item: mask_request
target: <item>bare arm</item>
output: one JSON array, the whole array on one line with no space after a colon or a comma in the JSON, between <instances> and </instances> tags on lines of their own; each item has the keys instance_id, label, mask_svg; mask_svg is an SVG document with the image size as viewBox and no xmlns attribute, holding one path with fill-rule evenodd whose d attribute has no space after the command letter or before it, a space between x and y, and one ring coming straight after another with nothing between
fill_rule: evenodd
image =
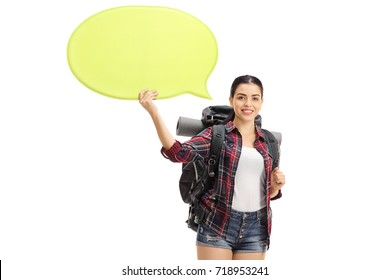
<instances>
[{"instance_id":1,"label":"bare arm","mask_svg":"<svg viewBox=\"0 0 390 280\"><path fill-rule=\"evenodd\" d=\"M167 128L160 114L159 113L157 108L153 101L157 97L158 93L156 90L145 90L140 91L139 98L140 103L150 115L155 126L158 136L163 147L167 150L172 147L175 142L175 139Z\"/></svg>"}]
</instances>

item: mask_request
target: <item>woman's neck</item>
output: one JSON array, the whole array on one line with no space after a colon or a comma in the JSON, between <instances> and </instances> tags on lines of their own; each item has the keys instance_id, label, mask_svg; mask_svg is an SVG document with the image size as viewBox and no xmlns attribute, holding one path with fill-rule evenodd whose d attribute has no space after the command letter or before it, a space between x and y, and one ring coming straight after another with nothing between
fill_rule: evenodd
<instances>
[{"instance_id":1,"label":"woman's neck","mask_svg":"<svg viewBox=\"0 0 390 280\"><path fill-rule=\"evenodd\" d=\"M239 119L236 119L236 117L233 121L234 124L239 131L240 131L241 135L251 135L255 134L255 125L254 121L248 121L244 122Z\"/></svg>"}]
</instances>

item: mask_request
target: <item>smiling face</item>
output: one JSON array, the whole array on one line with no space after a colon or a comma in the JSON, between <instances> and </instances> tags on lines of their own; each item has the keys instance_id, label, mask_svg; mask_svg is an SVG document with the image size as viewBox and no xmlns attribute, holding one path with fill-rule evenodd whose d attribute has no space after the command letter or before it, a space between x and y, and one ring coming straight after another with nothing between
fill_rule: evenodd
<instances>
[{"instance_id":1,"label":"smiling face","mask_svg":"<svg viewBox=\"0 0 390 280\"><path fill-rule=\"evenodd\" d=\"M242 123L247 122L253 122L255 118L258 114L261 108L262 104L262 92L259 86L255 84L249 83L242 83L237 86L233 96L229 98L230 106L233 107L235 114L235 120Z\"/></svg>"}]
</instances>

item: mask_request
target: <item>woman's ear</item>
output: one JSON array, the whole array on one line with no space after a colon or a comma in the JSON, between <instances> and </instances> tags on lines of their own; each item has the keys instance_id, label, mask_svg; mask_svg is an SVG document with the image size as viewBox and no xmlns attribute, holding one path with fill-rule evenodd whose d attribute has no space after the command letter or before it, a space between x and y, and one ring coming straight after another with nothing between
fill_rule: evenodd
<instances>
[{"instance_id":1,"label":"woman's ear","mask_svg":"<svg viewBox=\"0 0 390 280\"><path fill-rule=\"evenodd\" d=\"M230 95L229 100L230 106L233 107L233 103L232 105L233 101L232 103L233 100L231 96Z\"/></svg>"}]
</instances>

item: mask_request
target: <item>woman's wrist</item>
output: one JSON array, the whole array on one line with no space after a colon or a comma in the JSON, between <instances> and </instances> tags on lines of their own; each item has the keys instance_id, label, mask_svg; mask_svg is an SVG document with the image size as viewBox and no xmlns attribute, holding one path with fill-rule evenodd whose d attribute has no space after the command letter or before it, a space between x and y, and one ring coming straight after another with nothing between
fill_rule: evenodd
<instances>
[{"instance_id":1,"label":"woman's wrist","mask_svg":"<svg viewBox=\"0 0 390 280\"><path fill-rule=\"evenodd\" d=\"M282 197L282 193L280 189L279 190L274 192L275 193L271 193L270 199L273 200L274 200L278 199Z\"/></svg>"},{"instance_id":2,"label":"woman's wrist","mask_svg":"<svg viewBox=\"0 0 390 280\"><path fill-rule=\"evenodd\" d=\"M275 190L272 188L271 187L270 194L271 199L272 198L278 195L279 191L279 189Z\"/></svg>"}]
</instances>

